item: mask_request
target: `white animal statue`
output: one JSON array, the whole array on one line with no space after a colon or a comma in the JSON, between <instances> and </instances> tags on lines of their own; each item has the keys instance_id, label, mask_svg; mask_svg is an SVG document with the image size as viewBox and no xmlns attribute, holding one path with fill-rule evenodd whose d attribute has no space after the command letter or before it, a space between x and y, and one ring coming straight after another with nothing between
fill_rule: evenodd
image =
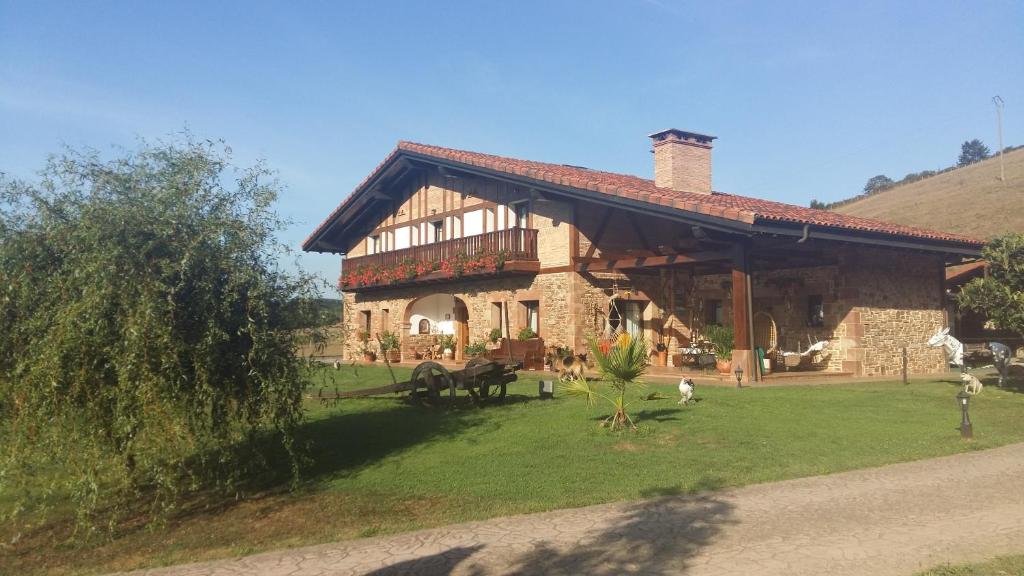
<instances>
[{"instance_id":1,"label":"white animal statue","mask_svg":"<svg viewBox=\"0 0 1024 576\"><path fill-rule=\"evenodd\" d=\"M933 348L942 347L950 364L960 367L963 367L963 344L949 333L949 328L947 327L940 330L927 341L927 346Z\"/></svg>"},{"instance_id":2,"label":"white animal statue","mask_svg":"<svg viewBox=\"0 0 1024 576\"><path fill-rule=\"evenodd\" d=\"M695 384L692 379L682 378L678 386L681 397L679 404L688 404L693 397L695 389Z\"/></svg>"},{"instance_id":3,"label":"white animal statue","mask_svg":"<svg viewBox=\"0 0 1024 576\"><path fill-rule=\"evenodd\" d=\"M985 346L992 352L994 362L999 374L998 386L1003 386L1008 376L1008 370L1011 358L1013 357L1013 351L1007 346L998 342L990 342Z\"/></svg>"},{"instance_id":4,"label":"white animal statue","mask_svg":"<svg viewBox=\"0 0 1024 576\"><path fill-rule=\"evenodd\" d=\"M342 362L339 360L335 360L333 363L333 368L336 370L340 370L342 366Z\"/></svg>"},{"instance_id":5,"label":"white animal statue","mask_svg":"<svg viewBox=\"0 0 1024 576\"><path fill-rule=\"evenodd\" d=\"M982 391L983 385L978 378L970 374L965 373L961 374L961 379L964 385L964 391L972 395L977 395Z\"/></svg>"}]
</instances>

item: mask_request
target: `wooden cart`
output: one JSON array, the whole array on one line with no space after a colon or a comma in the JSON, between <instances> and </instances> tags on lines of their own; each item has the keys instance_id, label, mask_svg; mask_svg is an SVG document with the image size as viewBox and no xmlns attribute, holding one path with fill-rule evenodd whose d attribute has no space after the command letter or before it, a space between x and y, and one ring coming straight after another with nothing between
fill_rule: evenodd
<instances>
[{"instance_id":1,"label":"wooden cart","mask_svg":"<svg viewBox=\"0 0 1024 576\"><path fill-rule=\"evenodd\" d=\"M475 403L492 402L500 402L505 398L507 391L507 384L517 380L516 371L519 365L501 363L482 358L475 358L468 361L463 369L451 371L437 362L425 361L416 366L407 381L395 383L387 386L342 392L328 392L322 389L318 392L318 397L322 402L392 393L409 392L410 398L422 402L426 401L437 403L446 395L449 402L454 403L458 389L467 391Z\"/></svg>"}]
</instances>

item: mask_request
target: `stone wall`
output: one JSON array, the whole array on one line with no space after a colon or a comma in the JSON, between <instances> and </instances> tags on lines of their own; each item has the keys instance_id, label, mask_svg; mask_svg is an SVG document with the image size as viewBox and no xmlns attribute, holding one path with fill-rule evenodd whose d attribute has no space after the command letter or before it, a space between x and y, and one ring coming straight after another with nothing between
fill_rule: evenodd
<instances>
[{"instance_id":1,"label":"stone wall","mask_svg":"<svg viewBox=\"0 0 1024 576\"><path fill-rule=\"evenodd\" d=\"M399 333L403 343L403 351L408 352L413 347L424 347L418 335L410 335L407 313L410 304L420 297L438 293L450 294L464 303L468 311L469 343L486 341L491 330L497 326L492 313L495 303L505 303L509 310L509 325L513 338L525 324L525 308L521 302L536 301L539 306L540 334L548 345L571 345L570 298L570 272L560 272L526 276L515 276L457 281L439 285L413 286L345 294L344 320L350 328L345 350L346 358L358 358L358 334L363 328L360 323L363 312L369 311L373 331L390 330ZM388 321L386 326L381 323L384 309L388 311ZM460 351L468 342L458 342Z\"/></svg>"},{"instance_id":2,"label":"stone wall","mask_svg":"<svg viewBox=\"0 0 1024 576\"><path fill-rule=\"evenodd\" d=\"M916 374L941 373L947 369L942 351L923 347L923 342L945 323L941 280L942 257L908 252L847 247L834 252L834 263L813 267L754 272L753 281L753 312L768 312L776 321L779 346L785 351L801 351L814 341L828 338L832 343L826 370L864 375L898 375L901 369L902 347L908 347L909 371ZM457 281L448 284L406 287L346 295L345 318L351 328L346 353L357 357L360 312L370 310L374 332L386 328L380 325L383 310L388 309L388 329L409 335L404 315L412 300L433 293L450 293L467 304L470 342L485 341L494 325L494 302L506 302L509 307L512 337L526 324L522 301L538 301L540 308L540 332L546 343L584 350L587 338L602 332L613 287L641 305L644 334L654 344L664 331L662 321L670 322L669 345L671 354L689 343L694 330L703 329L708 300L721 300L725 322L732 323L731 275L725 274L694 276L687 270L634 273L588 273L562 272ZM821 326L809 325L808 302L811 297L821 297L825 319Z\"/></svg>"}]
</instances>

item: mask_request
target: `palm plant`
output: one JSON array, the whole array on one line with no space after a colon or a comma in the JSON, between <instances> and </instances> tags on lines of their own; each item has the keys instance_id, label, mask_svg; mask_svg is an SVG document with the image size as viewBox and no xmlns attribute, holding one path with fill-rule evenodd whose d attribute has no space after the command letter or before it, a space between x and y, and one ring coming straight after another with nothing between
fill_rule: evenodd
<instances>
[{"instance_id":1,"label":"palm plant","mask_svg":"<svg viewBox=\"0 0 1024 576\"><path fill-rule=\"evenodd\" d=\"M602 392L585 379L574 380L567 383L566 394L587 397L588 405L593 406L597 399L602 399L610 403L616 411L602 422L602 426L610 426L613 431L628 424L635 431L637 426L625 411L629 404L625 400L627 388L631 384L642 386L643 382L636 380L646 372L649 352L647 342L641 337L632 337L628 334L624 334L618 338L613 346L607 348L607 352L603 351L596 339L589 340L589 347L603 380L609 383L613 390Z\"/></svg>"}]
</instances>

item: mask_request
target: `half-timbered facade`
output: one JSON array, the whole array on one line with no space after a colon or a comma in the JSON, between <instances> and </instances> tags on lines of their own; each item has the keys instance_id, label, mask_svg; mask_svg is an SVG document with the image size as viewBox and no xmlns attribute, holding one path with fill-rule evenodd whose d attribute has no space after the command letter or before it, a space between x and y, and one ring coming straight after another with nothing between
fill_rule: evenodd
<instances>
[{"instance_id":1,"label":"half-timbered facade","mask_svg":"<svg viewBox=\"0 0 1024 576\"><path fill-rule=\"evenodd\" d=\"M346 353L356 356L359 332L374 334L386 330L400 334L403 357L410 358L442 334L454 334L459 352L467 344L484 341L494 329L510 337L529 327L549 344L584 350L587 339L613 326L665 344L670 358L687 349L708 324L731 324L736 338L735 361L753 375L757 322L770 317L778 350L801 351L811 342L828 340L832 345L821 369L858 375L897 373L906 346L912 373L940 372L946 365L941 352L919 344L946 323L943 279L946 264L977 258L982 244L969 238L711 191L711 136L670 129L653 135L655 180L563 165L526 161L403 141L305 241L304 250L345 254L340 282L345 298L344 320L349 329Z\"/></svg>"}]
</instances>

